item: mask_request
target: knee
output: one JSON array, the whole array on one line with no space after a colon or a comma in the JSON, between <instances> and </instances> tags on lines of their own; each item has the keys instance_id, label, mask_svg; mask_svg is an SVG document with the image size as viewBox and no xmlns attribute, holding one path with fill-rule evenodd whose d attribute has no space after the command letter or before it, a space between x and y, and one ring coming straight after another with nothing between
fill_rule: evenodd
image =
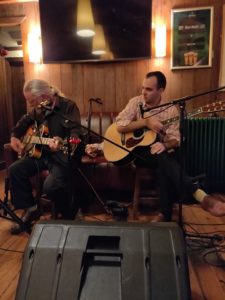
<instances>
[{"instance_id":1,"label":"knee","mask_svg":"<svg viewBox=\"0 0 225 300\"><path fill-rule=\"evenodd\" d=\"M65 185L59 184L58 183L51 180L47 180L49 179L47 178L44 183L43 186L43 193L48 195L49 196L56 196L61 193L62 190L63 192L66 187Z\"/></svg>"},{"instance_id":2,"label":"knee","mask_svg":"<svg viewBox=\"0 0 225 300\"><path fill-rule=\"evenodd\" d=\"M45 179L43 186L43 193L49 196L50 195L53 193L53 185L51 184L46 180Z\"/></svg>"}]
</instances>

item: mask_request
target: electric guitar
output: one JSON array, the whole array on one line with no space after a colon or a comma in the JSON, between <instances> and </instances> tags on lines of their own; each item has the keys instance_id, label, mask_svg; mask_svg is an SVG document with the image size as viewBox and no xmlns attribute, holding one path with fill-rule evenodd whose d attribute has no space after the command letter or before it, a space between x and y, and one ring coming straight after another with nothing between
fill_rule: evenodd
<instances>
[{"instance_id":1,"label":"electric guitar","mask_svg":"<svg viewBox=\"0 0 225 300\"><path fill-rule=\"evenodd\" d=\"M31 126L27 130L26 134L22 137L21 141L23 145L23 150L20 156L28 155L37 159L41 158L43 146L48 145L51 140L53 140L54 139L48 137L49 131L46 125L40 125L39 127L35 124ZM64 154L68 154L68 145L67 140L63 140L62 138L58 137L59 147L59 151L62 151ZM77 147L77 146L81 141L80 139L76 138L71 138L69 141L71 149L70 154L73 155Z\"/></svg>"},{"instance_id":2,"label":"electric guitar","mask_svg":"<svg viewBox=\"0 0 225 300\"><path fill-rule=\"evenodd\" d=\"M157 137L157 133L147 128L139 129L132 132L124 133L118 133L116 123L114 123L108 127L105 134L105 138L112 141L125 149L129 150L129 152L124 150L109 142L104 139L103 145L103 149L104 155L107 160L117 164L122 164L131 162L135 157L131 155L130 151L136 150L137 148L151 145L155 141ZM199 108L187 114L188 118L202 113L217 112L225 110L225 101L219 101ZM179 116L177 116L163 121L162 122L163 125L169 125L175 122L179 121Z\"/></svg>"}]
</instances>

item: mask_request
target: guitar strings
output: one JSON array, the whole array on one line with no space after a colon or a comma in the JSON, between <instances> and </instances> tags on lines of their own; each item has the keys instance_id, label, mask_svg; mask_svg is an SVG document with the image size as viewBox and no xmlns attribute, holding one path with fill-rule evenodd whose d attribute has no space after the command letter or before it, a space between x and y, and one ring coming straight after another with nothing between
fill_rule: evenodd
<instances>
[{"instance_id":1,"label":"guitar strings","mask_svg":"<svg viewBox=\"0 0 225 300\"><path fill-rule=\"evenodd\" d=\"M37 136L40 142L41 147L42 146L42 142L41 135L42 134L40 130L40 125L38 126L37 116L37 112L35 108L34 110L34 125L35 123L34 127L37 133Z\"/></svg>"}]
</instances>

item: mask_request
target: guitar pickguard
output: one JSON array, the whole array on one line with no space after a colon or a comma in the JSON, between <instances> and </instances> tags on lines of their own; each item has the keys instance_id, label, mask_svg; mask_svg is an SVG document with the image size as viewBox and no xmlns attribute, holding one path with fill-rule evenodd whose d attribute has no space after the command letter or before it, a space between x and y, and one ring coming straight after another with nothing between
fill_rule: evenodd
<instances>
[{"instance_id":1,"label":"guitar pickguard","mask_svg":"<svg viewBox=\"0 0 225 300\"><path fill-rule=\"evenodd\" d=\"M48 135L48 128L44 125L39 126L39 128L35 123L33 126L29 127L26 133L22 139L22 142L24 146L24 150L23 152L28 154L30 157L39 158L40 158L42 154L42 150L43 146L41 143L39 144L33 142L33 139L36 138L41 140L43 137L47 137Z\"/></svg>"},{"instance_id":2,"label":"guitar pickguard","mask_svg":"<svg viewBox=\"0 0 225 300\"><path fill-rule=\"evenodd\" d=\"M144 137L137 139L131 138L127 139L126 143L126 147L129 149L130 148L132 148L136 146L142 141Z\"/></svg>"},{"instance_id":3,"label":"guitar pickguard","mask_svg":"<svg viewBox=\"0 0 225 300\"><path fill-rule=\"evenodd\" d=\"M125 147L129 149L130 148L132 148L136 146L141 143L141 142L144 138L145 134L145 130L143 129L138 129L134 131L133 132L133 136L129 138L127 138L125 145Z\"/></svg>"}]
</instances>

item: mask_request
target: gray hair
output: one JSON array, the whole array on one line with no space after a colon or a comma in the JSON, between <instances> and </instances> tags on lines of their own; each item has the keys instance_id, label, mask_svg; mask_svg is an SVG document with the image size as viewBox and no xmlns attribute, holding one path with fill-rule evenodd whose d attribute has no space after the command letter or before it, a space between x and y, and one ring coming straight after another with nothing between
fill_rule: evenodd
<instances>
[{"instance_id":1,"label":"gray hair","mask_svg":"<svg viewBox=\"0 0 225 300\"><path fill-rule=\"evenodd\" d=\"M32 95L36 97L43 95L47 95L52 96L56 95L60 96L64 96L62 92L58 89L57 88L50 85L45 81L40 79L34 79L25 83L23 88L23 92L27 92L27 91L31 92Z\"/></svg>"}]
</instances>

